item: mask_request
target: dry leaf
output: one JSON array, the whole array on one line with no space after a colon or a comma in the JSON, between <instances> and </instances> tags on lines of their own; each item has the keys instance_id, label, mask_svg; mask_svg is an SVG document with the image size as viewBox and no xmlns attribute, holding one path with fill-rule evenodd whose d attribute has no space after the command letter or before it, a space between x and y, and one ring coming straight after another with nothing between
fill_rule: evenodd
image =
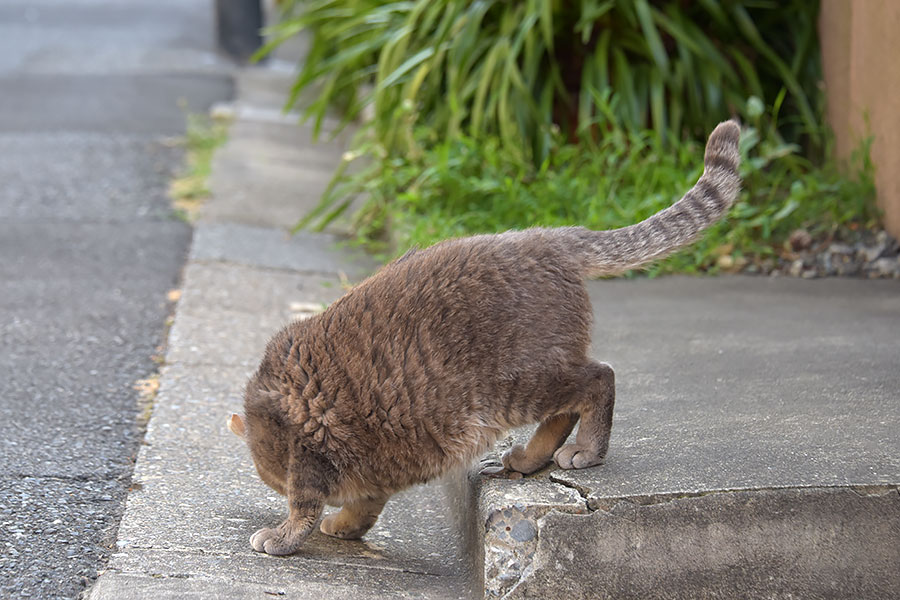
<instances>
[{"instance_id":1,"label":"dry leaf","mask_svg":"<svg viewBox=\"0 0 900 600\"><path fill-rule=\"evenodd\" d=\"M324 311L323 307L321 303L307 302L292 302L289 304L289 308L292 312L309 313L317 314Z\"/></svg>"}]
</instances>

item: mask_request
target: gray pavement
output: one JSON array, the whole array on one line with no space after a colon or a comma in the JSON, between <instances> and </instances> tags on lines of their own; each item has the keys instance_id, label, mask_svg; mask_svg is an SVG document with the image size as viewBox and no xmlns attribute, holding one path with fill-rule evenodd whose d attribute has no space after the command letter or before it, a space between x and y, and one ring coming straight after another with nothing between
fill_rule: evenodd
<instances>
[{"instance_id":1,"label":"gray pavement","mask_svg":"<svg viewBox=\"0 0 900 600\"><path fill-rule=\"evenodd\" d=\"M176 287L192 234L189 226L173 218L166 192L168 182L183 160L170 138L184 132L184 105L200 112L231 95L232 86L227 63L215 56L209 4L201 0L153 2L11 0L0 6L0 300L0 418L5 426L0 447L0 592L4 598L74 598L96 575L111 550L141 435L135 382L157 370L152 358L164 340L168 290Z\"/></svg>"}]
</instances>

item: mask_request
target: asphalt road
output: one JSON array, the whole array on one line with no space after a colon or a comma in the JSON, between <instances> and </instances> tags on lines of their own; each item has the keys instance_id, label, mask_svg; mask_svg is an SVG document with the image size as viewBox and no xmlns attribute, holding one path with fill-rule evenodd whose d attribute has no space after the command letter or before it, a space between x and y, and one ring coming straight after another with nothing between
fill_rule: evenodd
<instances>
[{"instance_id":1,"label":"asphalt road","mask_svg":"<svg viewBox=\"0 0 900 600\"><path fill-rule=\"evenodd\" d=\"M191 235L190 227L173 216L166 194L167 182L182 163L181 151L170 140L184 131L184 109L199 112L233 93L227 62L215 54L211 0L4 0L0 5L0 427L0 598L75 598L96 575L110 553L141 436L136 381L156 371L152 357L164 340L168 290L177 286Z\"/></svg>"}]
</instances>

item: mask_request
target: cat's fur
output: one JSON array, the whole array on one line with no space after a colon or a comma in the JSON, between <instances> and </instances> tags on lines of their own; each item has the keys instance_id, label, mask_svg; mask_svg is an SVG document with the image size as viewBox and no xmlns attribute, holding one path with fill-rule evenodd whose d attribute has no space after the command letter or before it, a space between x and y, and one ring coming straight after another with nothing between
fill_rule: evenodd
<instances>
[{"instance_id":1,"label":"cat's fur","mask_svg":"<svg viewBox=\"0 0 900 600\"><path fill-rule=\"evenodd\" d=\"M638 224L617 230L595 232L582 228L533 229L445 241L425 250L412 250L362 283L318 316L288 325L270 341L261 364L245 389L245 417L233 416L228 426L246 439L261 479L289 499L289 518L275 529L262 529L250 538L255 551L284 555L296 551L316 524L325 503L344 508L321 523L322 532L344 538L360 537L374 524L388 496L406 487L431 480L478 457L510 428L541 422L528 447L516 446L502 457L507 470L530 474L554 459L563 469L587 467L601 463L608 446L614 400L613 369L587 357L592 313L583 278L616 274L663 256L697 238L701 231L723 216L739 192L739 125L730 121L716 127L707 144L704 175L678 203ZM563 444L580 418L581 423L574 443Z\"/></svg>"}]
</instances>

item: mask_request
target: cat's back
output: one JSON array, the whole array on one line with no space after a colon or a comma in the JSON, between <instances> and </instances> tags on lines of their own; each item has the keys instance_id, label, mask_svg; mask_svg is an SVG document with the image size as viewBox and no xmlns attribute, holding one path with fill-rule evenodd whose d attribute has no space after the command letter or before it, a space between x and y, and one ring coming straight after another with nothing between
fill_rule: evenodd
<instances>
[{"instance_id":1,"label":"cat's back","mask_svg":"<svg viewBox=\"0 0 900 600\"><path fill-rule=\"evenodd\" d=\"M543 349L574 344L587 345L591 311L578 267L570 259L554 230L533 229L450 240L423 250L413 250L390 264L341 299L326 318L340 323L346 343L371 358L391 357L395 363L408 356L411 349L446 367L468 372L480 365L492 365L499 370L505 362L540 353Z\"/></svg>"},{"instance_id":2,"label":"cat's back","mask_svg":"<svg viewBox=\"0 0 900 600\"><path fill-rule=\"evenodd\" d=\"M444 241L425 249L413 249L386 266L360 288L363 293L377 296L386 299L407 296L416 298L418 306L438 298L443 294L453 295L464 304L466 298L483 301L485 297L497 297L504 294L506 301L538 292L546 294L548 289L582 284L581 268L572 260L556 229L530 229L496 234L486 234Z\"/></svg>"}]
</instances>

